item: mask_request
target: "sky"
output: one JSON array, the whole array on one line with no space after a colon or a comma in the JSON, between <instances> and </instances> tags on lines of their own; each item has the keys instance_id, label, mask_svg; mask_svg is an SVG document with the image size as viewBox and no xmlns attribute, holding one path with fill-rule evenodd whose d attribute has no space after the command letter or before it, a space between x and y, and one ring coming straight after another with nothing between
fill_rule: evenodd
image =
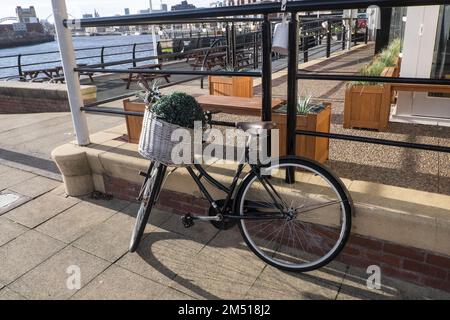
<instances>
[{"instance_id":1,"label":"sky","mask_svg":"<svg viewBox=\"0 0 450 320\"><path fill-rule=\"evenodd\" d=\"M81 17L83 13L93 13L95 8L99 12L100 16L112 16L116 14L123 14L126 7L130 9L131 14L135 13L139 10L149 8L149 0L66 0L66 2L69 14L77 18ZM52 14L51 0L3 0L0 9L0 18L6 17L15 16L15 7L17 6L28 7L32 5L35 7L38 18L44 19ZM210 0L188 0L188 3L191 3L198 7L209 7ZM169 9L172 5L180 3L182 0L162 0L162 2L167 4ZM159 9L161 0L153 0L153 9ZM48 21L52 21L51 17Z\"/></svg>"}]
</instances>

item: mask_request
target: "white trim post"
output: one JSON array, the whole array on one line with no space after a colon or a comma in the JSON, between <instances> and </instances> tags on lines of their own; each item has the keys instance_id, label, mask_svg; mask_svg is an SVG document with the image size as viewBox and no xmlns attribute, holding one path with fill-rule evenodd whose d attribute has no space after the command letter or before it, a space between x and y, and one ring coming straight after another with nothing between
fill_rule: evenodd
<instances>
[{"instance_id":1,"label":"white trim post","mask_svg":"<svg viewBox=\"0 0 450 320\"><path fill-rule=\"evenodd\" d=\"M87 122L85 115L80 109L83 105L83 100L81 92L79 77L78 72L73 71L76 66L75 54L72 40L71 31L63 25L63 20L68 18L67 10L65 0L52 0L53 13L54 17L56 33L60 51L61 58L67 89L68 97L77 143L77 144L82 146L90 143Z\"/></svg>"},{"instance_id":2,"label":"white trim post","mask_svg":"<svg viewBox=\"0 0 450 320\"><path fill-rule=\"evenodd\" d=\"M154 25L151 26L152 37L153 55L156 56L158 55L157 44L157 39ZM153 13L152 0L149 0L149 12L150 14ZM159 59L155 58L157 59L154 59L154 63L157 64L159 63Z\"/></svg>"}]
</instances>

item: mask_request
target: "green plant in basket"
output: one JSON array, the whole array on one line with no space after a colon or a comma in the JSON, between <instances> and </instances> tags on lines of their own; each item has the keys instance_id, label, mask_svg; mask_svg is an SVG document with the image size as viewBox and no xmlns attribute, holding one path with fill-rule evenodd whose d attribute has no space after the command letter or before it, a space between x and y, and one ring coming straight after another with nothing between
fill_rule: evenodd
<instances>
[{"instance_id":1,"label":"green plant in basket","mask_svg":"<svg viewBox=\"0 0 450 320\"><path fill-rule=\"evenodd\" d=\"M194 128L194 121L202 121L204 124L204 112L193 96L180 92L173 92L173 93L163 96L154 103L151 110L158 118L169 123L188 128Z\"/></svg>"},{"instance_id":2,"label":"green plant in basket","mask_svg":"<svg viewBox=\"0 0 450 320\"><path fill-rule=\"evenodd\" d=\"M138 84L142 89L137 95L141 98L146 105L147 106L149 106L154 103L161 98L162 95L159 88L160 80L161 79L156 79L149 84L145 81L139 80Z\"/></svg>"}]
</instances>

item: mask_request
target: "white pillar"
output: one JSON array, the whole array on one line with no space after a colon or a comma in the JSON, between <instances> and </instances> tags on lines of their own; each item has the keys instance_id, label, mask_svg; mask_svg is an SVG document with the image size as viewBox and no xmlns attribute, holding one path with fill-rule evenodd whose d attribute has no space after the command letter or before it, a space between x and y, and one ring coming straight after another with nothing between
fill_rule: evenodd
<instances>
[{"instance_id":1,"label":"white pillar","mask_svg":"<svg viewBox=\"0 0 450 320\"><path fill-rule=\"evenodd\" d=\"M153 54L155 56L159 55L158 54L157 47L157 39L155 30L155 26L153 24L151 27L152 36ZM153 11L152 4L152 0L149 0L149 13L152 13ZM158 59L154 59L154 63L156 64L159 62Z\"/></svg>"},{"instance_id":2,"label":"white pillar","mask_svg":"<svg viewBox=\"0 0 450 320\"><path fill-rule=\"evenodd\" d=\"M63 25L63 20L68 18L65 0L52 0L52 4L55 23L55 27L60 51L65 80L67 86L68 96L76 138L78 145L86 145L90 143L89 138L89 133L85 115L79 108L83 106L83 102L78 74L79 73L72 71L76 65L76 62L72 39L71 31Z\"/></svg>"}]
</instances>

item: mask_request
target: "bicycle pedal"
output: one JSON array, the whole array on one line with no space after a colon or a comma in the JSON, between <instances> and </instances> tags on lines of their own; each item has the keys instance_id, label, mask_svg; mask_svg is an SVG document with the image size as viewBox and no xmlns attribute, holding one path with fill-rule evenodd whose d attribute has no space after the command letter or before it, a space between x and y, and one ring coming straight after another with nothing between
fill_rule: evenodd
<instances>
[{"instance_id":1,"label":"bicycle pedal","mask_svg":"<svg viewBox=\"0 0 450 320\"><path fill-rule=\"evenodd\" d=\"M181 218L182 222L182 223L185 228L189 228L193 226L195 223L194 224L194 219L192 215L190 214L186 214Z\"/></svg>"}]
</instances>

